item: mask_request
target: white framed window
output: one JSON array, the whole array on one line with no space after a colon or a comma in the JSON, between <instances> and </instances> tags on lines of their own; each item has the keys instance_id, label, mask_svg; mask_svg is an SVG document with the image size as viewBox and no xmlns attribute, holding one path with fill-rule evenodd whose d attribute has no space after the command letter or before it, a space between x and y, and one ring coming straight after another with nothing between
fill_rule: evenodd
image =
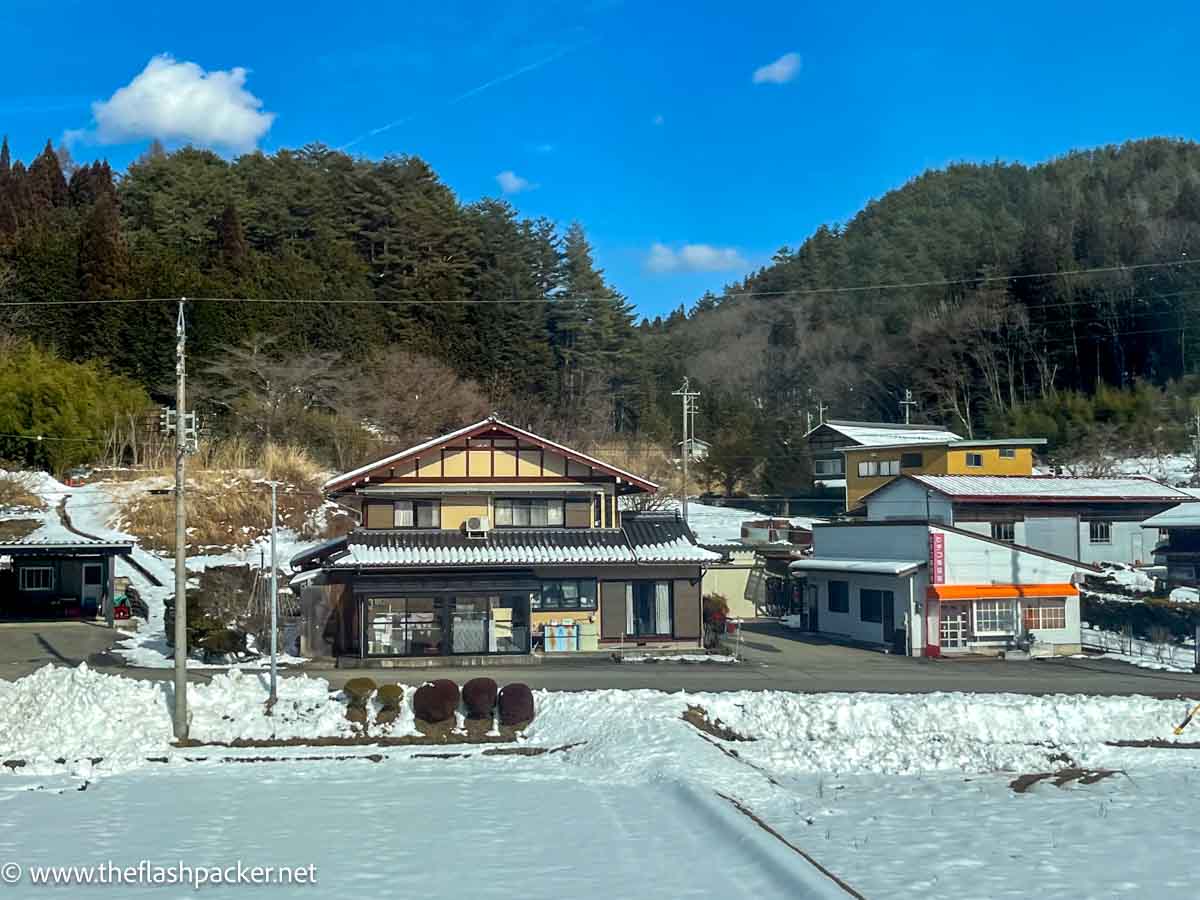
<instances>
[{"instance_id":1,"label":"white framed window","mask_svg":"<svg viewBox=\"0 0 1200 900\"><path fill-rule=\"evenodd\" d=\"M1015 543L1015 523L1011 521L1005 522L991 522L991 537L995 540L1011 543Z\"/></svg>"},{"instance_id":2,"label":"white framed window","mask_svg":"<svg viewBox=\"0 0 1200 900\"><path fill-rule=\"evenodd\" d=\"M394 513L394 528L440 528L440 501L434 500L400 500L395 502Z\"/></svg>"},{"instance_id":3,"label":"white framed window","mask_svg":"<svg viewBox=\"0 0 1200 900\"><path fill-rule=\"evenodd\" d=\"M858 471L859 477L894 476L899 474L900 468L899 460L870 461L866 461L858 463Z\"/></svg>"},{"instance_id":4,"label":"white framed window","mask_svg":"<svg viewBox=\"0 0 1200 900\"><path fill-rule=\"evenodd\" d=\"M562 527L564 523L564 501L559 498L548 499L512 498L498 498L493 503L496 527Z\"/></svg>"},{"instance_id":5,"label":"white framed window","mask_svg":"<svg viewBox=\"0 0 1200 900\"><path fill-rule=\"evenodd\" d=\"M1015 448L1007 447L1003 447L999 449L999 457L1005 459L1016 459L1016 452Z\"/></svg>"},{"instance_id":6,"label":"white framed window","mask_svg":"<svg viewBox=\"0 0 1200 900\"><path fill-rule=\"evenodd\" d=\"M879 475L879 465L877 461L866 461L858 463L858 475L860 478L865 477L873 477Z\"/></svg>"},{"instance_id":7,"label":"white framed window","mask_svg":"<svg viewBox=\"0 0 1200 900\"><path fill-rule=\"evenodd\" d=\"M814 471L814 475L827 477L832 476L839 476L843 474L843 459L817 459L813 461Z\"/></svg>"},{"instance_id":8,"label":"white framed window","mask_svg":"<svg viewBox=\"0 0 1200 900\"><path fill-rule=\"evenodd\" d=\"M22 591L51 590L54 586L54 572L52 567L42 567L21 567L20 572L20 586Z\"/></svg>"},{"instance_id":9,"label":"white framed window","mask_svg":"<svg viewBox=\"0 0 1200 900\"><path fill-rule=\"evenodd\" d=\"M888 460L880 462L880 475L887 476L894 476L899 474L900 470L900 462L897 458L896 460Z\"/></svg>"},{"instance_id":10,"label":"white framed window","mask_svg":"<svg viewBox=\"0 0 1200 900\"><path fill-rule=\"evenodd\" d=\"M1026 631L1034 631L1048 629L1066 629L1065 600L1059 599L1039 600L1035 603L1024 607L1024 623Z\"/></svg>"},{"instance_id":11,"label":"white framed window","mask_svg":"<svg viewBox=\"0 0 1200 900\"><path fill-rule=\"evenodd\" d=\"M1111 521L1089 521L1089 543L1107 545L1112 543L1111 532L1112 525Z\"/></svg>"},{"instance_id":12,"label":"white framed window","mask_svg":"<svg viewBox=\"0 0 1200 900\"><path fill-rule=\"evenodd\" d=\"M980 636L993 635L1009 635L1015 633L1015 600L980 600L972 604L975 618L974 627L975 634Z\"/></svg>"},{"instance_id":13,"label":"white framed window","mask_svg":"<svg viewBox=\"0 0 1200 900\"><path fill-rule=\"evenodd\" d=\"M983 457L981 453L965 453L965 463L967 467L978 468L983 466Z\"/></svg>"}]
</instances>

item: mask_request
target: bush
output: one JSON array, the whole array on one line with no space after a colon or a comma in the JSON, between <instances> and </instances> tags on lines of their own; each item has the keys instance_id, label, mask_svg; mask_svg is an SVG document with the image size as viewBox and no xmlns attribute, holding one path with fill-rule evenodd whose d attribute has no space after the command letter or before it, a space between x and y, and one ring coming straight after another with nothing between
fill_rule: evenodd
<instances>
[{"instance_id":1,"label":"bush","mask_svg":"<svg viewBox=\"0 0 1200 900\"><path fill-rule=\"evenodd\" d=\"M352 706L363 707L378 688L372 678L360 677L349 680L344 686L343 690Z\"/></svg>"},{"instance_id":2,"label":"bush","mask_svg":"<svg viewBox=\"0 0 1200 900\"><path fill-rule=\"evenodd\" d=\"M397 684L386 684L379 687L376 693L376 698L383 710L398 710L402 703L404 695L404 686Z\"/></svg>"},{"instance_id":3,"label":"bush","mask_svg":"<svg viewBox=\"0 0 1200 900\"><path fill-rule=\"evenodd\" d=\"M1085 593L1081 597L1081 619L1095 628L1115 632L1127 631L1133 636L1144 640L1161 641L1166 635L1175 640L1184 640L1194 636L1196 627L1200 624L1200 604L1179 604L1163 599L1151 598L1139 603L1102 600Z\"/></svg>"},{"instance_id":4,"label":"bush","mask_svg":"<svg viewBox=\"0 0 1200 900\"><path fill-rule=\"evenodd\" d=\"M472 679L465 684L462 691L463 704L467 707L467 719L484 720L489 720L493 717L498 695L498 685L493 679L484 677Z\"/></svg>"},{"instance_id":5,"label":"bush","mask_svg":"<svg viewBox=\"0 0 1200 900\"><path fill-rule=\"evenodd\" d=\"M498 699L499 719L501 726L518 727L526 725L533 720L535 713L533 696L529 687L523 683L512 683L504 687L499 693Z\"/></svg>"},{"instance_id":6,"label":"bush","mask_svg":"<svg viewBox=\"0 0 1200 900\"><path fill-rule=\"evenodd\" d=\"M413 702L414 715L417 720L435 724L452 720L458 708L460 699L458 686L452 680L440 679L419 687L414 695Z\"/></svg>"}]
</instances>

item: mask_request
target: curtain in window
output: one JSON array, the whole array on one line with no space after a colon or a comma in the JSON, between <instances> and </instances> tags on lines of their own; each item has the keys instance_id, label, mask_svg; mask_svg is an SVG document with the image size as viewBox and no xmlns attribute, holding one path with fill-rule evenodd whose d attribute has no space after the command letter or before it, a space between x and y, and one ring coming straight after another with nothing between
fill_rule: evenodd
<instances>
[{"instance_id":1,"label":"curtain in window","mask_svg":"<svg viewBox=\"0 0 1200 900\"><path fill-rule=\"evenodd\" d=\"M672 634L672 628L670 602L670 586L668 582L655 582L655 591L656 621L655 625L657 633L664 634Z\"/></svg>"},{"instance_id":2,"label":"curtain in window","mask_svg":"<svg viewBox=\"0 0 1200 900\"><path fill-rule=\"evenodd\" d=\"M626 583L626 620L625 633L631 635L636 633L635 629L633 605L633 587L632 583Z\"/></svg>"},{"instance_id":3,"label":"curtain in window","mask_svg":"<svg viewBox=\"0 0 1200 900\"><path fill-rule=\"evenodd\" d=\"M395 505L394 522L395 527L400 527L405 528L414 526L413 509L413 503L410 501L397 501Z\"/></svg>"}]
</instances>

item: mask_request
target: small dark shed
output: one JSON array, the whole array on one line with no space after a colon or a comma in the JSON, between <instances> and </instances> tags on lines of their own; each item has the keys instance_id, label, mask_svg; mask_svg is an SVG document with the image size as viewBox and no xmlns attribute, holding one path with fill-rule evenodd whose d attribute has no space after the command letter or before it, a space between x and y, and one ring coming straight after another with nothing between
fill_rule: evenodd
<instances>
[{"instance_id":1,"label":"small dark shed","mask_svg":"<svg viewBox=\"0 0 1200 900\"><path fill-rule=\"evenodd\" d=\"M111 625L113 616L115 557L132 552L132 543L81 539L67 541L25 540L0 544L0 557L11 564L0 579L0 616L18 619L71 618L92 619L103 616Z\"/></svg>"}]
</instances>

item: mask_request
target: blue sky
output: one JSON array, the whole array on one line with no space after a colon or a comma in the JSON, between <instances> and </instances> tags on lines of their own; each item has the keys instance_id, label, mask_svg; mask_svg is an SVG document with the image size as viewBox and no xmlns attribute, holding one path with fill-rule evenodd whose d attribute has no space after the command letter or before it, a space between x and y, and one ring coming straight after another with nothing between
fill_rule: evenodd
<instances>
[{"instance_id":1,"label":"blue sky","mask_svg":"<svg viewBox=\"0 0 1200 900\"><path fill-rule=\"evenodd\" d=\"M0 56L0 126L18 157L29 159L45 141L72 132L76 160L104 157L122 168L146 146L151 132L174 129L229 155L253 144L267 151L319 141L373 158L396 152L420 155L465 201L503 193L525 215L582 221L612 282L647 315L665 312L760 266L783 244L796 246L822 222L845 221L868 201L930 167L961 160L1039 161L1071 149L1154 135L1197 137L1197 83L1190 40L1200 15L1185 3L885 3L525 2L304 6L293 3L122 4L120 15L102 14L94 4L10 1L5 4L6 53ZM188 118L164 110L163 86L196 87L211 104ZM171 56L161 80L135 82L155 55ZM131 83L147 92L113 96Z\"/></svg>"}]
</instances>

